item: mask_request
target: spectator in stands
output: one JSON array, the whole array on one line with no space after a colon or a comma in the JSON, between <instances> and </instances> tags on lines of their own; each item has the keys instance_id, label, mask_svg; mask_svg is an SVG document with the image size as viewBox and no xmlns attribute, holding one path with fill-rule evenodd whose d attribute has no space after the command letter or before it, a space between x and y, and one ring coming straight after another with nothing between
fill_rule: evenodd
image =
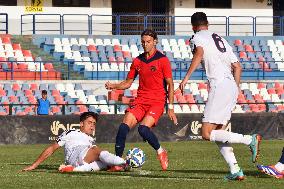
<instances>
[{"instance_id":1,"label":"spectator in stands","mask_svg":"<svg viewBox=\"0 0 284 189\"><path fill-rule=\"evenodd\" d=\"M96 124L98 119L98 115L93 112L86 112L80 115L80 129L72 129L68 131L63 132L58 138L55 143L47 147L34 162L33 164L23 169L23 171L30 171L37 168L39 164L40 164L53 154L55 151L64 146L65 158L65 165L61 165L59 168L59 172L84 171L96 171L104 169L108 166L117 165L125 165L125 160L106 151L101 149L97 146L95 144L94 138L92 137L95 132Z\"/></svg>"},{"instance_id":2,"label":"spectator in stands","mask_svg":"<svg viewBox=\"0 0 284 189\"><path fill-rule=\"evenodd\" d=\"M42 98L37 100L37 105L35 109L36 114L39 115L48 115L49 113L50 103L48 99L47 98L47 92L46 90L42 90Z\"/></svg>"},{"instance_id":3,"label":"spectator in stands","mask_svg":"<svg viewBox=\"0 0 284 189\"><path fill-rule=\"evenodd\" d=\"M240 78L241 74L241 66L231 47L226 40L217 34L208 30L208 22L206 14L202 12L197 12L192 15L191 20L192 28L195 34L191 38L190 42L192 46L194 56L193 57L192 62L184 78L178 88L183 92L186 84L192 74L203 60L203 65L205 68L210 87L209 94L202 121L202 135L203 139L212 141L217 143L221 153L226 161L229 165L231 173L224 178L227 180L244 180L244 175L242 169L239 167L235 157L231 143L240 143L248 145L252 152L252 162L256 162L258 155L261 136L256 134L254 135L244 135L227 131L224 130L224 129L231 117L231 113L236 104L239 91Z\"/></svg>"},{"instance_id":4,"label":"spectator in stands","mask_svg":"<svg viewBox=\"0 0 284 189\"><path fill-rule=\"evenodd\" d=\"M140 122L138 129L139 134L142 136L143 140L148 142L156 151L161 164L162 169L166 170L168 166L168 159L166 150L162 148L156 136L152 131L152 129L157 123L161 115L163 114L167 96L169 101L168 110L168 116L176 125L177 121L173 108L174 96L174 88L172 76L171 65L167 57L156 49L156 45L158 42L157 34L152 30L147 29L141 33L141 41L144 51L144 52L134 59L127 77L126 80L119 83L113 83L107 82L105 86L107 90L119 89L121 90L130 88L130 87L137 75L139 75L139 80L138 95L126 111L125 117L119 127L116 138L115 151L117 156L122 157L125 146L126 137L130 129L134 128L136 124ZM123 168L118 166L113 166L111 171L119 171ZM165 83L168 87L168 92L166 89Z\"/></svg>"},{"instance_id":5,"label":"spectator in stands","mask_svg":"<svg viewBox=\"0 0 284 189\"><path fill-rule=\"evenodd\" d=\"M282 150L282 154L278 162L274 165L267 165L269 166L261 165L257 165L258 170L259 170L264 173L270 176L272 176L278 179L283 179L284 177L284 147Z\"/></svg>"}]
</instances>

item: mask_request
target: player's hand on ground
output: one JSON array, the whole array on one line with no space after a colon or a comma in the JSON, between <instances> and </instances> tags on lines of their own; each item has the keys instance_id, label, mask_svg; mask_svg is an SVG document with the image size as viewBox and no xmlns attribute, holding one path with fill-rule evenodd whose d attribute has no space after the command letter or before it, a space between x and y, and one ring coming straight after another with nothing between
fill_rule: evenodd
<instances>
[{"instance_id":1,"label":"player's hand on ground","mask_svg":"<svg viewBox=\"0 0 284 189\"><path fill-rule=\"evenodd\" d=\"M114 84L113 84L108 81L108 82L105 83L105 87L107 90L111 90L114 89Z\"/></svg>"},{"instance_id":2,"label":"player's hand on ground","mask_svg":"<svg viewBox=\"0 0 284 189\"><path fill-rule=\"evenodd\" d=\"M24 171L30 171L35 169L36 167L32 165L28 166L21 170Z\"/></svg>"},{"instance_id":3,"label":"player's hand on ground","mask_svg":"<svg viewBox=\"0 0 284 189\"><path fill-rule=\"evenodd\" d=\"M172 120L175 125L178 125L177 119L173 109L169 109L168 111L168 115L170 119L171 120Z\"/></svg>"}]
</instances>

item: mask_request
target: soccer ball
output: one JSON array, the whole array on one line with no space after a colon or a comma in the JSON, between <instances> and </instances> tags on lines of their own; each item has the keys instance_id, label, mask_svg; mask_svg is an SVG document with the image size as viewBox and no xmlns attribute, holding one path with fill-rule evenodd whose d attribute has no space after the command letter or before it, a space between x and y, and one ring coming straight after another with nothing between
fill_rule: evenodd
<instances>
[{"instance_id":1,"label":"soccer ball","mask_svg":"<svg viewBox=\"0 0 284 189\"><path fill-rule=\"evenodd\" d=\"M141 167L145 162L145 158L146 158L145 154L141 149L137 148L133 148L133 149L128 150L126 158L126 162L130 167L135 168Z\"/></svg>"}]
</instances>

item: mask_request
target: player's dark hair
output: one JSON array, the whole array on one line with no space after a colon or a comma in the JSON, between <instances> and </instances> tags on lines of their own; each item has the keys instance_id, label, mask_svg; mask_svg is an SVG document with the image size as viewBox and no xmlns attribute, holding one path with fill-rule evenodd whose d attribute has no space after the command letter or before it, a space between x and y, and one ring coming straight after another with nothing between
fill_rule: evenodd
<instances>
[{"instance_id":1,"label":"player's dark hair","mask_svg":"<svg viewBox=\"0 0 284 189\"><path fill-rule=\"evenodd\" d=\"M156 32L150 29L147 29L143 31L141 35L141 37L145 36L149 36L153 37L154 40L157 40L158 39L157 34Z\"/></svg>"},{"instance_id":2,"label":"player's dark hair","mask_svg":"<svg viewBox=\"0 0 284 189\"><path fill-rule=\"evenodd\" d=\"M45 94L46 96L47 92L46 90L42 90L42 95Z\"/></svg>"},{"instance_id":3,"label":"player's dark hair","mask_svg":"<svg viewBox=\"0 0 284 189\"><path fill-rule=\"evenodd\" d=\"M98 114L93 112L85 112L81 114L80 117L80 122L82 122L86 120L87 118L92 117L96 120L97 123L98 119Z\"/></svg>"},{"instance_id":4,"label":"player's dark hair","mask_svg":"<svg viewBox=\"0 0 284 189\"><path fill-rule=\"evenodd\" d=\"M191 22L192 26L197 26L208 25L208 22L206 14L203 12L195 12L191 17Z\"/></svg>"}]
</instances>

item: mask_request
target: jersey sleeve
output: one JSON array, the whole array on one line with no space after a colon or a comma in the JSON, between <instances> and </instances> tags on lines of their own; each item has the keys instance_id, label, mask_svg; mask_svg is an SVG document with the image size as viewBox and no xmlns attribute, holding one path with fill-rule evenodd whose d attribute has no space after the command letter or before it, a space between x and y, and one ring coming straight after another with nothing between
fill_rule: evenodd
<instances>
[{"instance_id":1,"label":"jersey sleeve","mask_svg":"<svg viewBox=\"0 0 284 189\"><path fill-rule=\"evenodd\" d=\"M166 57L161 60L163 60L162 67L163 74L164 78L172 78L172 73L171 64L168 58Z\"/></svg>"},{"instance_id":2,"label":"jersey sleeve","mask_svg":"<svg viewBox=\"0 0 284 189\"><path fill-rule=\"evenodd\" d=\"M204 44L202 40L198 35L194 35L194 36L191 41L191 42L195 48L199 46L202 47L204 47Z\"/></svg>"},{"instance_id":3,"label":"jersey sleeve","mask_svg":"<svg viewBox=\"0 0 284 189\"><path fill-rule=\"evenodd\" d=\"M128 73L127 78L128 79L135 79L138 73L136 69L135 62L137 61L134 60L131 65L130 70Z\"/></svg>"},{"instance_id":4,"label":"jersey sleeve","mask_svg":"<svg viewBox=\"0 0 284 189\"><path fill-rule=\"evenodd\" d=\"M230 55L230 59L231 63L234 63L239 61L237 57L234 53L231 46L230 47L230 52L229 50L230 54L229 57Z\"/></svg>"},{"instance_id":5,"label":"jersey sleeve","mask_svg":"<svg viewBox=\"0 0 284 189\"><path fill-rule=\"evenodd\" d=\"M67 135L67 131L65 131L57 138L56 142L57 142L59 146L64 146L66 142L68 136Z\"/></svg>"}]
</instances>

